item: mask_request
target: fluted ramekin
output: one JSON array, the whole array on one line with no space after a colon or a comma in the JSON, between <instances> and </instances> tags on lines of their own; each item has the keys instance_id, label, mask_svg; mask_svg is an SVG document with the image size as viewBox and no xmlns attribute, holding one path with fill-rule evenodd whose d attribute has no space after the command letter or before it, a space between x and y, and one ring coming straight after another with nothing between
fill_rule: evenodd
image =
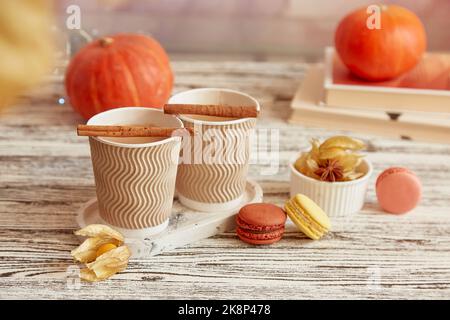
<instances>
[{"instance_id":1,"label":"fluted ramekin","mask_svg":"<svg viewBox=\"0 0 450 320\"><path fill-rule=\"evenodd\" d=\"M299 193L304 194L313 200L331 217L345 217L360 211L364 204L366 191L370 177L373 171L373 167L369 160L364 158L359 168L365 175L355 180L342 182L334 182L320 181L309 177L299 172L294 166L294 160L290 164L290 193L291 197Z\"/></svg>"}]
</instances>

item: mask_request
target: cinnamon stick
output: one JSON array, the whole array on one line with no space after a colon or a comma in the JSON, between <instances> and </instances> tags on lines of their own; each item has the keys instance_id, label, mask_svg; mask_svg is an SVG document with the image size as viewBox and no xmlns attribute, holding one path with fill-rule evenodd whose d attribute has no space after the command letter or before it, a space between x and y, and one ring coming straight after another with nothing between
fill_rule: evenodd
<instances>
[{"instance_id":1,"label":"cinnamon stick","mask_svg":"<svg viewBox=\"0 0 450 320\"><path fill-rule=\"evenodd\" d=\"M240 106L218 105L210 105L188 104L165 104L164 109L164 113L171 114L181 114L200 115L220 117L235 118L254 118L258 117L258 110L256 106L246 106L244 105Z\"/></svg>"},{"instance_id":2,"label":"cinnamon stick","mask_svg":"<svg viewBox=\"0 0 450 320\"><path fill-rule=\"evenodd\" d=\"M186 132L190 135L194 134L192 128L164 127L137 126L125 125L113 125L109 126L105 125L77 125L77 132L78 136L92 136L115 137L172 137L174 132L179 130L180 134L174 134L179 135Z\"/></svg>"}]
</instances>

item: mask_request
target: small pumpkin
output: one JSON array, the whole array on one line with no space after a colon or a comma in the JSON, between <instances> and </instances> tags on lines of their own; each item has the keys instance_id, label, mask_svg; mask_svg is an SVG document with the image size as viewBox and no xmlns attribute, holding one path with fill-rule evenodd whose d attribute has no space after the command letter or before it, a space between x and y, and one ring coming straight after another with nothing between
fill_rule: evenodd
<instances>
[{"instance_id":1,"label":"small pumpkin","mask_svg":"<svg viewBox=\"0 0 450 320\"><path fill-rule=\"evenodd\" d=\"M357 10L344 17L337 27L335 34L335 47L342 61L354 75L369 81L380 81L392 79L412 69L420 60L426 48L426 34L420 19L412 12L400 6L392 5L380 5L379 10L379 28L369 28L368 24L371 14L367 12L366 7Z\"/></svg>"},{"instance_id":2,"label":"small pumpkin","mask_svg":"<svg viewBox=\"0 0 450 320\"><path fill-rule=\"evenodd\" d=\"M169 97L172 89L174 76L171 69L169 59L165 51L155 39L141 34L127 34L123 33L98 39L83 47L72 59L66 71L65 83L67 95L72 106L81 116L87 119L100 112L114 108L128 106L139 106L161 108Z\"/></svg>"}]
</instances>

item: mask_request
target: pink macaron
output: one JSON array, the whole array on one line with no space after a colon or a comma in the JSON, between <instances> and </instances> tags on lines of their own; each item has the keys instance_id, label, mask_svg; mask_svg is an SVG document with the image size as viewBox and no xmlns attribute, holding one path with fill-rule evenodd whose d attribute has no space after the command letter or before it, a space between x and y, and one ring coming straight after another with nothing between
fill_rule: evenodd
<instances>
[{"instance_id":1,"label":"pink macaron","mask_svg":"<svg viewBox=\"0 0 450 320\"><path fill-rule=\"evenodd\" d=\"M415 208L419 202L421 197L422 189L421 183L418 177L411 171L402 167L392 167L382 172L378 177L376 183L376 193L380 206L386 211L390 213L399 214L405 213Z\"/></svg>"}]
</instances>

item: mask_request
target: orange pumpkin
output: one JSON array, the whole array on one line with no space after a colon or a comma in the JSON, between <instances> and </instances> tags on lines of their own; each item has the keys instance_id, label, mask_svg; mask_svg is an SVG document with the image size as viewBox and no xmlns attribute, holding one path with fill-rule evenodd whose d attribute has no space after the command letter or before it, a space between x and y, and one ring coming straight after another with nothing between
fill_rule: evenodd
<instances>
[{"instance_id":1,"label":"orange pumpkin","mask_svg":"<svg viewBox=\"0 0 450 320\"><path fill-rule=\"evenodd\" d=\"M103 38L92 42L80 50L72 59L66 72L65 84L68 97L73 108L86 119L102 111L123 106L140 106L161 108L170 96L173 84L173 74L171 70L167 54L158 42L152 38L141 34L119 34Z\"/></svg>"},{"instance_id":2,"label":"orange pumpkin","mask_svg":"<svg viewBox=\"0 0 450 320\"><path fill-rule=\"evenodd\" d=\"M378 18L375 14L368 13L366 7L356 10L345 17L339 24L335 34L335 47L341 59L351 72L361 78L371 81L379 81L392 79L413 68L419 61L426 48L426 34L420 19L412 12L402 7L394 5L380 5L379 10L379 25L368 23L368 20Z\"/></svg>"}]
</instances>

